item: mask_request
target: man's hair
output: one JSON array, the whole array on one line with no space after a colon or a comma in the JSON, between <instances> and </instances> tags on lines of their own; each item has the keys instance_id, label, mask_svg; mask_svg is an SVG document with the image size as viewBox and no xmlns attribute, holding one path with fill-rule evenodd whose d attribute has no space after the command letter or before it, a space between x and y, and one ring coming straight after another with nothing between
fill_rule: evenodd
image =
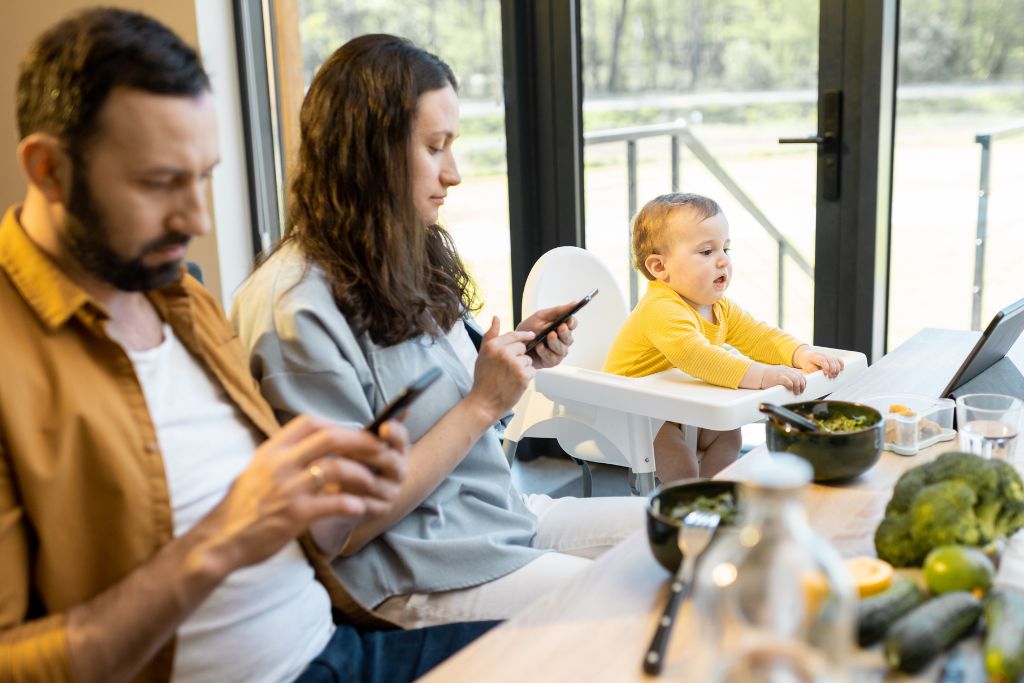
<instances>
[{"instance_id":1,"label":"man's hair","mask_svg":"<svg viewBox=\"0 0 1024 683\"><path fill-rule=\"evenodd\" d=\"M337 49L319 69L305 97L300 114L301 143L290 189L286 238L281 242L295 241L309 260L326 273L337 306L357 333L367 333L376 344L390 346L425 333L437 335L450 329L466 310L476 307L472 284L448 234L440 225L425 225L414 205L408 147L421 94L457 84L453 71L442 60L405 39L381 33L357 37Z\"/></svg>"},{"instance_id":2,"label":"man's hair","mask_svg":"<svg viewBox=\"0 0 1024 683\"><path fill-rule=\"evenodd\" d=\"M84 10L60 22L41 35L21 63L17 87L17 117L20 136L24 138L34 132L45 132L57 137L74 157L80 156L96 132L98 114L113 88L124 86L156 94L197 96L210 88L209 81L195 50L160 22L140 13L109 8Z\"/></svg>"},{"instance_id":3,"label":"man's hair","mask_svg":"<svg viewBox=\"0 0 1024 683\"><path fill-rule=\"evenodd\" d=\"M721 208L715 201L702 195L683 193L668 193L650 200L635 216L632 223L632 247L635 267L649 280L655 279L645 265L646 258L652 254L664 253L668 248L665 229L668 217L675 211L685 208L693 212L698 222L721 213Z\"/></svg>"}]
</instances>

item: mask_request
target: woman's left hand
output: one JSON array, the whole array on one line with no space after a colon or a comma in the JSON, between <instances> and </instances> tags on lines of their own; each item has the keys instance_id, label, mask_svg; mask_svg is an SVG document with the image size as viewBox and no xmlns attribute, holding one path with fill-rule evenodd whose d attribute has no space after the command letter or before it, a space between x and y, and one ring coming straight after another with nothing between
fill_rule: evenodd
<instances>
[{"instance_id":1,"label":"woman's left hand","mask_svg":"<svg viewBox=\"0 0 1024 683\"><path fill-rule=\"evenodd\" d=\"M557 365L565 358L573 341L572 331L577 325L577 319L573 316L537 344L529 354L535 369L549 368ZM570 302L563 305L539 310L521 322L516 331L531 331L538 334L572 308L576 302Z\"/></svg>"}]
</instances>

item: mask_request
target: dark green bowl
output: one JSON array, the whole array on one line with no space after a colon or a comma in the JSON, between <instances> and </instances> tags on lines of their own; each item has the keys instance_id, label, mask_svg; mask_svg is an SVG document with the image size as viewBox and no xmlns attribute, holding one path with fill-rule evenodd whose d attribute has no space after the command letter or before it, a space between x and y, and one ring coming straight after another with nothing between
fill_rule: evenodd
<instances>
[{"instance_id":1,"label":"dark green bowl","mask_svg":"<svg viewBox=\"0 0 1024 683\"><path fill-rule=\"evenodd\" d=\"M869 406L856 403L824 400L786 404L785 407L810 418L826 419L838 415L850 417L867 416L866 426L858 431L838 433L800 431L781 424L769 418L766 426L767 446L770 451L792 453L806 459L814 468L814 480L818 482L837 481L853 478L868 470L879 460L883 445L883 432L884 422L879 411Z\"/></svg>"},{"instance_id":2,"label":"dark green bowl","mask_svg":"<svg viewBox=\"0 0 1024 683\"><path fill-rule=\"evenodd\" d=\"M664 484L656 489L649 495L646 508L647 520L647 535L652 552L657 560L664 568L673 573L677 570L682 559L678 546L677 536L680 526L680 521L669 516L668 511L679 505L691 502L702 496L713 497L729 491L737 501L737 485L735 481L698 480L694 479ZM653 512L656 500L661 513Z\"/></svg>"}]
</instances>

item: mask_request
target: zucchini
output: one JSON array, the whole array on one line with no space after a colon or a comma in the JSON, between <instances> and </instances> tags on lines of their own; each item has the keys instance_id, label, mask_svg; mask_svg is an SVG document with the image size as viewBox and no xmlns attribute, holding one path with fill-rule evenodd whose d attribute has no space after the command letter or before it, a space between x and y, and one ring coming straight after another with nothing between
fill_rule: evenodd
<instances>
[{"instance_id":1,"label":"zucchini","mask_svg":"<svg viewBox=\"0 0 1024 683\"><path fill-rule=\"evenodd\" d=\"M985 597L984 612L987 631L984 643L984 662L990 681L1013 682L1024 676L1024 595L1005 588L995 588Z\"/></svg>"},{"instance_id":2,"label":"zucchini","mask_svg":"<svg viewBox=\"0 0 1024 683\"><path fill-rule=\"evenodd\" d=\"M885 656L891 666L907 673L917 673L938 655L972 629L982 612L982 603L967 591L955 591L933 598L902 617L890 628L885 641Z\"/></svg>"},{"instance_id":3,"label":"zucchini","mask_svg":"<svg viewBox=\"0 0 1024 683\"><path fill-rule=\"evenodd\" d=\"M890 587L881 593L863 599L859 602L857 619L858 631L858 642L860 646L867 647L882 639L888 629L897 619L925 601L926 595L922 588L915 582L907 579L897 578Z\"/></svg>"}]
</instances>

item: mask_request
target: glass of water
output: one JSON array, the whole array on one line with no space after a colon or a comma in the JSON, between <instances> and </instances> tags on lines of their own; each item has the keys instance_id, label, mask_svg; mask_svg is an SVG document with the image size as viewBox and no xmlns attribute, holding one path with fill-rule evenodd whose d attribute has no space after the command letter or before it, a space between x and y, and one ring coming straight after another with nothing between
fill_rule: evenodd
<instances>
[{"instance_id":1,"label":"glass of water","mask_svg":"<svg viewBox=\"0 0 1024 683\"><path fill-rule=\"evenodd\" d=\"M956 398L956 412L960 449L983 457L1001 459L1016 464L1014 456L1024 408L1024 402L1015 397L998 394L968 394Z\"/></svg>"}]
</instances>

